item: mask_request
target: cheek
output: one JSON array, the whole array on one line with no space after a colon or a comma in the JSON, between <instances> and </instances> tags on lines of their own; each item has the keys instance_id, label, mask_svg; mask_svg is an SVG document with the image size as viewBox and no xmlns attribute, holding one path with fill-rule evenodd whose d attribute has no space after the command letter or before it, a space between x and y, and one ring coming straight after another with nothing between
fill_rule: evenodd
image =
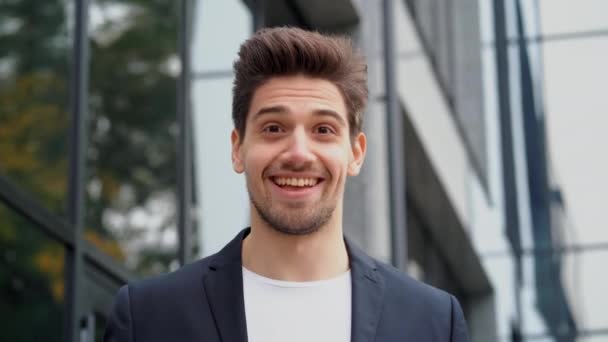
<instances>
[{"instance_id":1,"label":"cheek","mask_svg":"<svg viewBox=\"0 0 608 342\"><path fill-rule=\"evenodd\" d=\"M270 163L272 155L272 152L267 149L263 148L252 148L247 151L245 159L245 171L250 177L262 174L264 170Z\"/></svg>"},{"instance_id":2,"label":"cheek","mask_svg":"<svg viewBox=\"0 0 608 342\"><path fill-rule=\"evenodd\" d=\"M326 161L327 161L326 165L335 176L340 177L345 177L347 173L349 161L350 161L349 154L341 149L336 149L332 150L328 150L326 154Z\"/></svg>"}]
</instances>

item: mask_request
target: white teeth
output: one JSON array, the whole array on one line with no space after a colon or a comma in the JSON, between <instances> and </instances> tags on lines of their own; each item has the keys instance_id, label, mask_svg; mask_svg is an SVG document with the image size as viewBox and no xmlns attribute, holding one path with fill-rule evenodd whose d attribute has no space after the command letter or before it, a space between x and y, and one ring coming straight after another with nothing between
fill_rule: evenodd
<instances>
[{"instance_id":1,"label":"white teeth","mask_svg":"<svg viewBox=\"0 0 608 342\"><path fill-rule=\"evenodd\" d=\"M306 187L310 187L316 185L319 181L315 178L298 178L290 177L292 178L280 177L275 177L274 180L275 183L280 186Z\"/></svg>"}]
</instances>

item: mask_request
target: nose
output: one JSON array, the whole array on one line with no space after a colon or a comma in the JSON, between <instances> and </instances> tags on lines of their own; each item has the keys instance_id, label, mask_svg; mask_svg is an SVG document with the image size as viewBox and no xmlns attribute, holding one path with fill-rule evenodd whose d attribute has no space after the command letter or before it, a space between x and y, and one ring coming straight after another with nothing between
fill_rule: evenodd
<instances>
[{"instance_id":1,"label":"nose","mask_svg":"<svg viewBox=\"0 0 608 342\"><path fill-rule=\"evenodd\" d=\"M314 159L314 155L311 149L309 137L303 128L299 128L294 130L288 142L288 145L285 150L282 157L285 167L288 166L292 169L297 170L308 168Z\"/></svg>"}]
</instances>

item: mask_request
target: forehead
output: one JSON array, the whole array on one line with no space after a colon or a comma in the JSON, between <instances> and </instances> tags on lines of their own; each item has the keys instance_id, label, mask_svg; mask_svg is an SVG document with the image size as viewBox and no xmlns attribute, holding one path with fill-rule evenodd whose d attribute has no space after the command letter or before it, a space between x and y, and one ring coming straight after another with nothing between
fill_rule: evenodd
<instances>
[{"instance_id":1,"label":"forehead","mask_svg":"<svg viewBox=\"0 0 608 342\"><path fill-rule=\"evenodd\" d=\"M313 78L301 75L289 76L273 77L259 87L253 95L249 111L249 118L252 119L251 114L257 112L265 107L274 106L283 106L293 110L313 111L316 110L328 109L337 112L346 119L346 108L343 96L337 86L331 82L327 80L319 78Z\"/></svg>"}]
</instances>

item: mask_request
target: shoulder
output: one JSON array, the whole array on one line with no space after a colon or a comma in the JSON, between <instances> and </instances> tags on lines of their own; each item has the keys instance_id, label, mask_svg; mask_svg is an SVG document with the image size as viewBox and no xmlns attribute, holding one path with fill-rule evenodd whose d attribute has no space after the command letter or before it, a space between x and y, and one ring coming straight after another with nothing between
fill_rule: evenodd
<instances>
[{"instance_id":1,"label":"shoulder","mask_svg":"<svg viewBox=\"0 0 608 342\"><path fill-rule=\"evenodd\" d=\"M186 293L193 290L201 291L202 281L205 275L209 270L209 265L215 255L213 255L183 266L179 269L168 273L155 276L132 282L126 285L131 298L142 296L148 298L162 298L169 295L173 295L181 293Z\"/></svg>"},{"instance_id":2,"label":"shoulder","mask_svg":"<svg viewBox=\"0 0 608 342\"><path fill-rule=\"evenodd\" d=\"M194 304L203 305L207 302L203 288L203 281L205 276L209 271L209 266L215 256L213 255L183 266L179 269L169 273L158 275L140 280L130 282L122 287L118 292L115 299L115 307L124 306L129 307L132 314L141 313L149 313L161 308L169 312L173 310L178 313L181 308L190 306Z\"/></svg>"},{"instance_id":3,"label":"shoulder","mask_svg":"<svg viewBox=\"0 0 608 342\"><path fill-rule=\"evenodd\" d=\"M447 336L449 341L467 341L466 322L460 305L454 296L442 290L423 283L414 279L393 267L374 260L376 264L376 271L383 281L384 293L383 306L380 323L384 329L379 329L379 333L390 331L401 331L408 340L445 340Z\"/></svg>"},{"instance_id":4,"label":"shoulder","mask_svg":"<svg viewBox=\"0 0 608 342\"><path fill-rule=\"evenodd\" d=\"M148 308L152 306L166 305L168 307L178 309L182 305L191 306L194 304L203 305L207 302L205 295L203 280L209 274L210 268L218 265L229 264L240 262L240 257L241 243L244 236L249 232L247 228L240 233L220 251L212 255L186 265L173 272L130 283L124 289L119 292L119 296L123 293L127 295L132 307L137 307Z\"/></svg>"},{"instance_id":5,"label":"shoulder","mask_svg":"<svg viewBox=\"0 0 608 342\"><path fill-rule=\"evenodd\" d=\"M413 278L404 272L399 270L392 266L381 262L374 259L379 274L385 282L385 289L389 295L395 299L403 298L407 297L408 301L415 299L419 300L423 303L428 304L434 304L449 303L451 295L444 291L424 283Z\"/></svg>"},{"instance_id":6,"label":"shoulder","mask_svg":"<svg viewBox=\"0 0 608 342\"><path fill-rule=\"evenodd\" d=\"M398 314L404 310L408 311L417 312L421 314L429 314L443 316L451 310L455 300L451 295L444 291L423 283L412 278L404 272L399 270L392 266L378 260L370 256L349 240L345 239L351 262L351 267L357 271L370 276L381 286L384 299L385 310L394 310Z\"/></svg>"},{"instance_id":7,"label":"shoulder","mask_svg":"<svg viewBox=\"0 0 608 342\"><path fill-rule=\"evenodd\" d=\"M200 291L203 279L209 272L211 268L218 265L231 264L236 262L240 263L241 247L242 240L249 232L249 227L242 231L218 252L209 256L188 264L173 272L153 277L128 284L129 292L135 292L144 294L149 293L154 294L158 292L163 293L169 293L195 290Z\"/></svg>"},{"instance_id":8,"label":"shoulder","mask_svg":"<svg viewBox=\"0 0 608 342\"><path fill-rule=\"evenodd\" d=\"M374 260L376 266L376 270L383 280L384 286L385 302L385 312L395 312L418 317L422 319L430 318L448 323L452 320L453 315L461 312L460 305L454 296L443 290L434 287L412 278L412 277L390 265Z\"/></svg>"},{"instance_id":9,"label":"shoulder","mask_svg":"<svg viewBox=\"0 0 608 342\"><path fill-rule=\"evenodd\" d=\"M182 317L192 311L200 310L201 307L207 307L207 299L205 294L203 282L205 276L209 269L209 264L213 256L186 265L176 271L129 283L120 289L115 299L114 309L116 313L120 311L127 312L133 321L133 325L144 324L149 324L159 318L158 324L167 317Z\"/></svg>"},{"instance_id":10,"label":"shoulder","mask_svg":"<svg viewBox=\"0 0 608 342\"><path fill-rule=\"evenodd\" d=\"M209 310L207 298L203 289L203 280L214 257L209 257L189 264L173 272L130 283L122 287L115 298L113 308L105 334L105 341L134 341L137 334L137 341L193 340L198 339L205 334L212 334L212 325L213 319ZM195 316L199 323L194 327L190 323Z\"/></svg>"}]
</instances>

